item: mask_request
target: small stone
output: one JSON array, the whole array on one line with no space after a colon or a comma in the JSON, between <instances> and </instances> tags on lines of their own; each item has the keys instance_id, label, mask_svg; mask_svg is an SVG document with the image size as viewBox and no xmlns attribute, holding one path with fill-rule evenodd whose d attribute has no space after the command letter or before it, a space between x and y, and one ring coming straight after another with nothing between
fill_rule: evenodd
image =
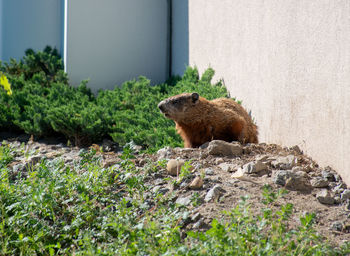
<instances>
[{"instance_id":1,"label":"small stone","mask_svg":"<svg viewBox=\"0 0 350 256\"><path fill-rule=\"evenodd\" d=\"M313 178L310 182L313 187L316 188L324 188L328 187L329 183L329 182L326 178L322 177L318 177L320 176Z\"/></svg>"},{"instance_id":2,"label":"small stone","mask_svg":"<svg viewBox=\"0 0 350 256\"><path fill-rule=\"evenodd\" d=\"M189 205L191 202L191 196L186 196L188 197L181 197L177 198L176 203L177 204L185 206Z\"/></svg>"},{"instance_id":3,"label":"small stone","mask_svg":"<svg viewBox=\"0 0 350 256\"><path fill-rule=\"evenodd\" d=\"M214 140L210 142L208 146L208 153L211 155L231 156L234 156L241 155L243 151L242 146L241 144L237 142L229 143L224 141L218 140Z\"/></svg>"},{"instance_id":4,"label":"small stone","mask_svg":"<svg viewBox=\"0 0 350 256\"><path fill-rule=\"evenodd\" d=\"M261 173L267 171L268 168L267 165L259 161L252 161L254 162L250 162L244 165L243 166L242 168L244 173L250 174L257 173Z\"/></svg>"},{"instance_id":5,"label":"small stone","mask_svg":"<svg viewBox=\"0 0 350 256\"><path fill-rule=\"evenodd\" d=\"M316 194L316 197L319 202L323 204L329 205L333 205L335 202L334 198L330 192L326 189L322 189L321 191Z\"/></svg>"},{"instance_id":6,"label":"small stone","mask_svg":"<svg viewBox=\"0 0 350 256\"><path fill-rule=\"evenodd\" d=\"M189 187L192 189L199 189L203 186L203 182L204 183L202 178L199 176L197 176L197 178L196 176L190 184Z\"/></svg>"},{"instance_id":7,"label":"small stone","mask_svg":"<svg viewBox=\"0 0 350 256\"><path fill-rule=\"evenodd\" d=\"M222 163L220 164L219 165L219 166L223 171L228 172L233 172L237 170L237 165L234 164Z\"/></svg>"},{"instance_id":8,"label":"small stone","mask_svg":"<svg viewBox=\"0 0 350 256\"><path fill-rule=\"evenodd\" d=\"M208 176L213 175L214 175L214 170L211 168L206 168L205 171L205 175L210 175Z\"/></svg>"},{"instance_id":9,"label":"small stone","mask_svg":"<svg viewBox=\"0 0 350 256\"><path fill-rule=\"evenodd\" d=\"M213 188L208 191L206 195L204 200L205 202L209 202L213 200L213 201L217 201L217 200L224 191L220 185L215 185Z\"/></svg>"},{"instance_id":10,"label":"small stone","mask_svg":"<svg viewBox=\"0 0 350 256\"><path fill-rule=\"evenodd\" d=\"M302 172L292 173L293 174L289 177L288 177L285 183L285 188L289 190L305 192L311 192L312 188L312 187L307 177L306 173L301 171Z\"/></svg>"},{"instance_id":11,"label":"small stone","mask_svg":"<svg viewBox=\"0 0 350 256\"><path fill-rule=\"evenodd\" d=\"M200 229L203 224L203 219L199 219L193 226L193 229Z\"/></svg>"},{"instance_id":12,"label":"small stone","mask_svg":"<svg viewBox=\"0 0 350 256\"><path fill-rule=\"evenodd\" d=\"M156 179L154 181L155 186L156 185L161 185L166 183L166 181L164 179L160 178Z\"/></svg>"},{"instance_id":13,"label":"small stone","mask_svg":"<svg viewBox=\"0 0 350 256\"><path fill-rule=\"evenodd\" d=\"M156 185L158 186L153 187L152 191L153 193L157 193L161 187L162 186Z\"/></svg>"},{"instance_id":14,"label":"small stone","mask_svg":"<svg viewBox=\"0 0 350 256\"><path fill-rule=\"evenodd\" d=\"M159 194L163 194L163 195L167 193L169 190L169 188L160 188L158 191Z\"/></svg>"},{"instance_id":15,"label":"small stone","mask_svg":"<svg viewBox=\"0 0 350 256\"><path fill-rule=\"evenodd\" d=\"M191 216L191 221L194 222L196 222L203 216L198 212L196 213L195 214Z\"/></svg>"},{"instance_id":16,"label":"small stone","mask_svg":"<svg viewBox=\"0 0 350 256\"><path fill-rule=\"evenodd\" d=\"M216 158L215 161L215 165L218 165L225 162L226 161L222 158Z\"/></svg>"},{"instance_id":17,"label":"small stone","mask_svg":"<svg viewBox=\"0 0 350 256\"><path fill-rule=\"evenodd\" d=\"M340 221L336 221L332 223L331 226L331 230L339 231L339 232L343 230L343 225Z\"/></svg>"},{"instance_id":18,"label":"small stone","mask_svg":"<svg viewBox=\"0 0 350 256\"><path fill-rule=\"evenodd\" d=\"M166 148L163 148L157 151L156 155L157 155L158 160L167 159L169 159L174 153L172 149L173 148L168 147L164 147Z\"/></svg>"},{"instance_id":19,"label":"small stone","mask_svg":"<svg viewBox=\"0 0 350 256\"><path fill-rule=\"evenodd\" d=\"M297 160L294 155L290 155L283 157L279 157L274 161L271 163L274 168L278 168L282 170L287 170L292 169L295 165L297 161Z\"/></svg>"},{"instance_id":20,"label":"small stone","mask_svg":"<svg viewBox=\"0 0 350 256\"><path fill-rule=\"evenodd\" d=\"M331 182L335 181L335 178L333 174L327 170L323 170L322 172L322 176L329 181L333 181Z\"/></svg>"},{"instance_id":21,"label":"small stone","mask_svg":"<svg viewBox=\"0 0 350 256\"><path fill-rule=\"evenodd\" d=\"M243 177L244 176L246 176L244 170L241 168L240 168L230 177L237 179L239 179Z\"/></svg>"},{"instance_id":22,"label":"small stone","mask_svg":"<svg viewBox=\"0 0 350 256\"><path fill-rule=\"evenodd\" d=\"M345 189L341 194L341 199L342 201L346 201L346 200L350 199L350 190L349 189Z\"/></svg>"},{"instance_id":23,"label":"small stone","mask_svg":"<svg viewBox=\"0 0 350 256\"><path fill-rule=\"evenodd\" d=\"M269 157L268 155L260 155L256 156L255 160L256 158L256 161L263 162L267 161Z\"/></svg>"},{"instance_id":24,"label":"small stone","mask_svg":"<svg viewBox=\"0 0 350 256\"><path fill-rule=\"evenodd\" d=\"M276 184L283 186L286 184L286 180L290 177L291 177L292 174L290 170L279 170L275 172L273 176L273 182Z\"/></svg>"},{"instance_id":25,"label":"small stone","mask_svg":"<svg viewBox=\"0 0 350 256\"><path fill-rule=\"evenodd\" d=\"M182 166L185 163L183 162L185 161L181 160L172 159L168 161L167 166L167 170L170 175L175 176L179 174Z\"/></svg>"}]
</instances>

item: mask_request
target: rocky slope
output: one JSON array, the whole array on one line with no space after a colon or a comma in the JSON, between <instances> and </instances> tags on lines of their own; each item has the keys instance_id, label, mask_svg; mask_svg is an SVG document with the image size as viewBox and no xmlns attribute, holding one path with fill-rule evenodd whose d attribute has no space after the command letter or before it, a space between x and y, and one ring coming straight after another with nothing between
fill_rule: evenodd
<instances>
[{"instance_id":1,"label":"rocky slope","mask_svg":"<svg viewBox=\"0 0 350 256\"><path fill-rule=\"evenodd\" d=\"M144 171L150 163L160 162L157 172L148 172L146 182L152 189L143 195L150 200L157 194L174 193L174 200L178 204L186 206L190 209L191 215L183 225L187 229L205 230L213 218L222 218L224 210L228 211L236 206L241 197L247 195L254 211L258 211L263 207L262 200L262 188L267 185L271 186L276 191L280 188L284 188L289 192L277 203L281 204L288 203L293 203L296 216L301 216L307 213L316 213L316 229L333 243L340 244L350 239L350 190L335 171L328 167L322 168L309 157L304 155L298 147L284 148L278 145L268 144L250 144L243 146L238 143L229 143L221 141L212 141L197 149L171 148L163 148L153 155L143 154L136 154L133 160L140 172ZM49 144L30 141L24 145L15 139L8 143L15 147L24 147L23 153L16 156L9 166L13 170L14 176L19 173L25 174L27 168L38 163L42 160L54 161L59 158L64 160L66 165L71 165L78 160L83 149L68 147L62 144ZM93 145L101 162L101 168L118 168L121 154L114 146L112 142L106 141L101 145ZM290 222L291 227L299 223L299 219L295 218Z\"/></svg>"}]
</instances>

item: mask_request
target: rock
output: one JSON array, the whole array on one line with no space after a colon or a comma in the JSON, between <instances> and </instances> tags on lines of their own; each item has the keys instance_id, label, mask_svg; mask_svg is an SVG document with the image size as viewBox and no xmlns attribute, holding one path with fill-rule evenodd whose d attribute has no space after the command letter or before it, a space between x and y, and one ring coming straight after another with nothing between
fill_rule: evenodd
<instances>
[{"instance_id":1,"label":"rock","mask_svg":"<svg viewBox=\"0 0 350 256\"><path fill-rule=\"evenodd\" d=\"M155 185L159 185L166 184L166 181L164 179L160 178L156 179L155 178L154 183Z\"/></svg>"},{"instance_id":2,"label":"rock","mask_svg":"<svg viewBox=\"0 0 350 256\"><path fill-rule=\"evenodd\" d=\"M290 177L288 177L285 183L285 188L289 190L305 192L309 193L312 189L312 187L307 177L307 174L304 172L300 171L295 173L292 172Z\"/></svg>"},{"instance_id":3,"label":"rock","mask_svg":"<svg viewBox=\"0 0 350 256\"><path fill-rule=\"evenodd\" d=\"M168 188L164 188L158 185L154 187L153 186L152 192L156 194L157 193L162 194L166 194L169 190Z\"/></svg>"},{"instance_id":4,"label":"rock","mask_svg":"<svg viewBox=\"0 0 350 256\"><path fill-rule=\"evenodd\" d=\"M202 227L203 223L204 223L202 218L200 219L194 224L192 228L195 229L200 229Z\"/></svg>"},{"instance_id":5,"label":"rock","mask_svg":"<svg viewBox=\"0 0 350 256\"><path fill-rule=\"evenodd\" d=\"M322 177L318 177L320 176L316 177L312 179L311 178L310 184L311 182L312 187L317 188L324 188L328 187L329 183L329 182L326 178Z\"/></svg>"},{"instance_id":6,"label":"rock","mask_svg":"<svg viewBox=\"0 0 350 256\"><path fill-rule=\"evenodd\" d=\"M244 165L243 164L242 170L243 168L243 173L250 174L265 174L265 173L268 169L267 165L259 161L252 161L254 162L250 162Z\"/></svg>"},{"instance_id":7,"label":"rock","mask_svg":"<svg viewBox=\"0 0 350 256\"><path fill-rule=\"evenodd\" d=\"M185 161L181 160L172 159L168 161L167 166L167 170L169 174L173 176L177 176L180 172L181 168L184 163L184 162Z\"/></svg>"},{"instance_id":8,"label":"rock","mask_svg":"<svg viewBox=\"0 0 350 256\"><path fill-rule=\"evenodd\" d=\"M188 197L181 197L177 198L176 203L177 204L185 206L189 205L191 202L191 196L186 196Z\"/></svg>"},{"instance_id":9,"label":"rock","mask_svg":"<svg viewBox=\"0 0 350 256\"><path fill-rule=\"evenodd\" d=\"M234 164L222 163L220 164L219 165L219 166L223 171L228 172L233 172L237 170L237 165Z\"/></svg>"},{"instance_id":10,"label":"rock","mask_svg":"<svg viewBox=\"0 0 350 256\"><path fill-rule=\"evenodd\" d=\"M240 168L230 177L237 179L239 179L243 177L244 176L246 176L244 170L241 168Z\"/></svg>"},{"instance_id":11,"label":"rock","mask_svg":"<svg viewBox=\"0 0 350 256\"><path fill-rule=\"evenodd\" d=\"M197 178L196 176L190 184L189 183L189 188L194 189L200 189L202 187L204 182L203 183L203 179L199 176L197 176Z\"/></svg>"},{"instance_id":12,"label":"rock","mask_svg":"<svg viewBox=\"0 0 350 256\"><path fill-rule=\"evenodd\" d=\"M292 169L295 165L297 161L297 160L294 155L290 155L283 157L281 156L276 159L276 160L271 163L274 168L277 168L283 170L287 170Z\"/></svg>"},{"instance_id":13,"label":"rock","mask_svg":"<svg viewBox=\"0 0 350 256\"><path fill-rule=\"evenodd\" d=\"M336 221L332 223L331 226L331 230L339 231L339 232L343 230L343 225L340 221Z\"/></svg>"},{"instance_id":14,"label":"rock","mask_svg":"<svg viewBox=\"0 0 350 256\"><path fill-rule=\"evenodd\" d=\"M220 185L215 185L213 188L208 191L204 199L205 202L215 201L219 200L218 199L225 190L224 191Z\"/></svg>"},{"instance_id":15,"label":"rock","mask_svg":"<svg viewBox=\"0 0 350 256\"><path fill-rule=\"evenodd\" d=\"M256 161L263 162L264 162L268 161L269 157L268 155L259 155L255 157Z\"/></svg>"},{"instance_id":16,"label":"rock","mask_svg":"<svg viewBox=\"0 0 350 256\"><path fill-rule=\"evenodd\" d=\"M237 142L229 143L224 141L218 140L214 140L210 142L207 149L208 149L208 153L211 155L231 156L234 156L241 155L243 151L242 145L241 144Z\"/></svg>"},{"instance_id":17,"label":"rock","mask_svg":"<svg viewBox=\"0 0 350 256\"><path fill-rule=\"evenodd\" d=\"M276 184L283 186L286 184L286 180L290 177L291 177L292 173L290 170L279 170L275 172L273 176L273 182Z\"/></svg>"},{"instance_id":18,"label":"rock","mask_svg":"<svg viewBox=\"0 0 350 256\"><path fill-rule=\"evenodd\" d=\"M205 175L210 175L208 176L213 175L214 175L214 170L211 168L207 168L203 171L205 171Z\"/></svg>"},{"instance_id":19,"label":"rock","mask_svg":"<svg viewBox=\"0 0 350 256\"><path fill-rule=\"evenodd\" d=\"M218 165L225 162L226 161L222 158L216 158L215 161L215 165Z\"/></svg>"},{"instance_id":20,"label":"rock","mask_svg":"<svg viewBox=\"0 0 350 256\"><path fill-rule=\"evenodd\" d=\"M196 213L195 214L191 216L191 221L193 222L197 222L201 217L202 219L202 215L198 212Z\"/></svg>"},{"instance_id":21,"label":"rock","mask_svg":"<svg viewBox=\"0 0 350 256\"><path fill-rule=\"evenodd\" d=\"M319 202L323 204L329 205L333 205L335 202L333 195L326 189L322 189L321 191L316 194L316 197Z\"/></svg>"},{"instance_id":22,"label":"rock","mask_svg":"<svg viewBox=\"0 0 350 256\"><path fill-rule=\"evenodd\" d=\"M350 199L350 190L349 189L345 189L341 194L341 199L343 202L349 199Z\"/></svg>"},{"instance_id":23,"label":"rock","mask_svg":"<svg viewBox=\"0 0 350 256\"><path fill-rule=\"evenodd\" d=\"M174 153L172 149L173 148L168 147L164 147L166 148L163 148L157 151L156 156L157 154L157 159L160 160L164 159L168 159L172 157Z\"/></svg>"},{"instance_id":24,"label":"rock","mask_svg":"<svg viewBox=\"0 0 350 256\"><path fill-rule=\"evenodd\" d=\"M328 170L327 168L326 170L322 170L322 172L321 172L323 177L329 181L333 182L334 180L335 182L335 178L333 174L329 171Z\"/></svg>"}]
</instances>

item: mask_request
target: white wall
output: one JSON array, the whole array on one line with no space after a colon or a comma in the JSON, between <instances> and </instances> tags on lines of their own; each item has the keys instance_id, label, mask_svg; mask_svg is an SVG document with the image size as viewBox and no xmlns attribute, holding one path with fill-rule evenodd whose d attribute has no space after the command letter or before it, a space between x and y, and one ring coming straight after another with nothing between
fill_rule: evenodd
<instances>
[{"instance_id":1,"label":"white wall","mask_svg":"<svg viewBox=\"0 0 350 256\"><path fill-rule=\"evenodd\" d=\"M35 50L43 50L47 44L60 50L61 48L62 7L61 0L0 0L0 60L7 61L11 58L19 59L23 57L26 49L31 48Z\"/></svg>"},{"instance_id":2,"label":"white wall","mask_svg":"<svg viewBox=\"0 0 350 256\"><path fill-rule=\"evenodd\" d=\"M350 0L319 0L315 1L295 0L219 0L189 0L189 57L191 65L197 65L202 72L209 64L217 71L216 78L223 78L232 95L243 101L243 105L251 110L259 127L260 141L282 144L287 146L298 145L323 166L330 165L338 171L346 182L350 184L350 34Z\"/></svg>"},{"instance_id":3,"label":"white wall","mask_svg":"<svg viewBox=\"0 0 350 256\"><path fill-rule=\"evenodd\" d=\"M72 84L78 84L81 80L90 78L89 86L96 90L100 88L111 89L125 81L142 75L150 78L152 83L164 82L168 75L167 54L167 1L163 0L92 0L76 0L68 1L67 18L67 51L66 68Z\"/></svg>"}]
</instances>

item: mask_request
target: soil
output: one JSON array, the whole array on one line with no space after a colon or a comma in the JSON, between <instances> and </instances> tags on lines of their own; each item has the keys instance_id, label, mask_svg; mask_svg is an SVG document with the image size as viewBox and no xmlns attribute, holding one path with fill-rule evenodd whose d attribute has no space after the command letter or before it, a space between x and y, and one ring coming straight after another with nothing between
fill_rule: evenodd
<instances>
[{"instance_id":1,"label":"soil","mask_svg":"<svg viewBox=\"0 0 350 256\"><path fill-rule=\"evenodd\" d=\"M242 196L249 195L249 201L252 209L258 213L263 206L262 201L262 189L264 185L268 184L276 191L281 188L288 189L288 194L278 200L275 206L278 207L286 203L293 203L295 216L290 223L292 228L300 223L298 216L302 216L306 213L316 213L315 229L335 245L340 245L350 240L350 191L339 175L329 167L321 167L309 157L303 154L297 146L288 148L272 144L249 144L243 146L237 143L231 144L241 149L241 153L233 153L225 148L228 144L219 141L220 154L213 152L210 144L198 149L170 148L161 149L155 154L151 155L139 153L134 160L136 167L145 168L148 164L161 160L168 161L174 159L185 161L191 161L191 174L176 185L171 181L179 178L177 174L171 176L167 169L163 168L146 178L146 183L156 189L163 189L164 193L176 192L174 200L178 200L198 194L200 203L196 206L188 205L193 215L199 213L198 217L191 223L187 224L186 229L194 229L205 230L213 218L221 219L225 216L222 211L229 211L237 205ZM13 145L18 146L24 142L28 148L32 148L37 156L45 156L49 158L62 157L68 161L79 156L79 148L66 146L59 138L53 138L49 140L35 141L27 136L13 136L13 134L0 134L0 141L6 140ZM101 151L102 166L106 168L117 164L121 153L112 141L104 141L102 144L92 146ZM211 200L207 200L208 194L213 187L219 185L218 194ZM10 164L10 168L14 168L28 160L18 157ZM189 185L196 176L200 176L203 182L194 188ZM319 195L321 191L329 191L328 202L321 199ZM293 176L281 181L278 177L286 172ZM312 181L316 179L322 179L325 184L315 185ZM151 191L146 197L152 197ZM262 168L258 167L257 163L262 164ZM247 164L253 166L252 168L247 167ZM135 147L136 151L140 149Z\"/></svg>"}]
</instances>

